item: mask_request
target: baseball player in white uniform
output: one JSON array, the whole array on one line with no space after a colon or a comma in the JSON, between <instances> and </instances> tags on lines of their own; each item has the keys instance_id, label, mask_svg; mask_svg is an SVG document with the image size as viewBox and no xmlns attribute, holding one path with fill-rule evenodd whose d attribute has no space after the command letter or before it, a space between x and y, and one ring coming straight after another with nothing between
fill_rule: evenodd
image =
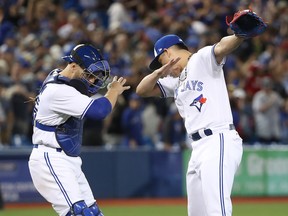
<instances>
[{"instance_id":1,"label":"baseball player in white uniform","mask_svg":"<svg viewBox=\"0 0 288 216\"><path fill-rule=\"evenodd\" d=\"M62 58L69 63L63 70L57 69L50 72L43 84L38 96L35 98L34 117L34 131L32 139L34 147L30 156L29 163L29 168L34 185L39 192L47 201L51 203L55 211L61 216L103 216L97 204L84 174L81 168L82 161L80 157L83 125L83 118L103 119L108 115L114 107L119 95L131 87L124 85L126 80L121 77L120 78L114 77L105 96L95 99L91 96L95 94L99 89L105 87L110 73L110 68L108 62L103 59L99 51L91 45L87 44L80 44L71 51L71 55Z\"/></svg>"},{"instance_id":2,"label":"baseball player in white uniform","mask_svg":"<svg viewBox=\"0 0 288 216\"><path fill-rule=\"evenodd\" d=\"M228 216L232 215L231 193L234 176L242 158L242 140L236 131L233 122L226 85L222 68L225 62L225 56L230 53L240 45L243 39L233 35L222 38L219 42L212 46L207 46L202 48L195 53L191 53L183 41L176 35L171 34L161 38L155 43L154 50L155 58L148 67L154 71L145 77L139 84L136 90L137 94L145 97L156 96L167 98L174 97L176 105L180 114L184 119L187 132L192 141L192 154L189 162L187 174L188 216Z\"/></svg>"}]
</instances>

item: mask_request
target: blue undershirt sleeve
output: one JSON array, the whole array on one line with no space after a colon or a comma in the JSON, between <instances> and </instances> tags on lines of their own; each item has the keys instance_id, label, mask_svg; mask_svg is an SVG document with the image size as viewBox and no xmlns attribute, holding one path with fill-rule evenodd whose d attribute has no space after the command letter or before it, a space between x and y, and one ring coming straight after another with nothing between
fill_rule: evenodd
<instances>
[{"instance_id":1,"label":"blue undershirt sleeve","mask_svg":"<svg viewBox=\"0 0 288 216\"><path fill-rule=\"evenodd\" d=\"M90 106L86 112L84 116L85 117L98 120L103 119L108 116L111 112L112 110L112 106L109 100L105 97L100 97L102 98L95 99Z\"/></svg>"}]
</instances>

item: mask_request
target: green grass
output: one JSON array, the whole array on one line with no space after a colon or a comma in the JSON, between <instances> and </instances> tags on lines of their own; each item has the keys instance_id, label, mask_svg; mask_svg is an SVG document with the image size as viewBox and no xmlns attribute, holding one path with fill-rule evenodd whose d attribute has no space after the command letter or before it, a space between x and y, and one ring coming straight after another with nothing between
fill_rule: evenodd
<instances>
[{"instance_id":1,"label":"green grass","mask_svg":"<svg viewBox=\"0 0 288 216\"><path fill-rule=\"evenodd\" d=\"M234 204L233 211L233 216L287 216L288 214L288 204L286 203L241 203L242 204Z\"/></svg>"},{"instance_id":2,"label":"green grass","mask_svg":"<svg viewBox=\"0 0 288 216\"><path fill-rule=\"evenodd\" d=\"M121 207L109 207L103 208L103 213L108 216L161 216L159 215L168 216L173 216L178 215L176 216L186 215L186 210L185 206L157 206L141 205L141 206Z\"/></svg>"},{"instance_id":3,"label":"green grass","mask_svg":"<svg viewBox=\"0 0 288 216\"><path fill-rule=\"evenodd\" d=\"M42 209L38 207L34 209L7 209L0 211L0 216L57 216L57 215L52 209L42 208Z\"/></svg>"},{"instance_id":4,"label":"green grass","mask_svg":"<svg viewBox=\"0 0 288 216\"><path fill-rule=\"evenodd\" d=\"M147 205L141 205L137 206L106 206L101 208L106 216L168 216L187 216L186 207L182 205L168 205L159 205L155 206ZM238 203L234 204L233 215L234 216L287 216L288 208L288 203ZM34 209L5 209L4 211L0 211L0 216L57 216L53 210L47 207L41 208L38 207Z\"/></svg>"}]
</instances>

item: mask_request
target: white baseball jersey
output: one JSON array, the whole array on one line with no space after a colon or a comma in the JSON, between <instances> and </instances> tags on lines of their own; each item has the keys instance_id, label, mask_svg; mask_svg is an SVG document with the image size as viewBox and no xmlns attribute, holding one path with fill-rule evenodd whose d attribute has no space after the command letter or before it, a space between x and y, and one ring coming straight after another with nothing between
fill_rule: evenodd
<instances>
[{"instance_id":1,"label":"white baseball jersey","mask_svg":"<svg viewBox=\"0 0 288 216\"><path fill-rule=\"evenodd\" d=\"M212 128L232 124L233 120L232 117L227 89L222 68L225 61L218 65L214 56L212 46L208 46L199 50L198 52L193 54L189 60L187 67L183 70L179 79L170 77L159 79L158 83L160 84L164 97L172 97L174 96L176 104L180 114L185 121L185 126L187 130L188 134L190 134L203 128Z\"/></svg>"},{"instance_id":2,"label":"white baseball jersey","mask_svg":"<svg viewBox=\"0 0 288 216\"><path fill-rule=\"evenodd\" d=\"M188 207L188 216L232 216L232 206L230 197L235 173L240 163L242 155L242 140L236 131L230 126L233 122L229 99L223 71L222 69L225 59L219 65L216 61L213 46L208 46L201 49L190 57L187 66L182 72L180 78L167 77L158 80L158 84L164 97L174 97L176 105L185 122L185 126L188 134L197 132L200 139L192 142L193 151L188 165L186 183L187 187ZM208 129L213 132L207 135L204 133L204 129Z\"/></svg>"},{"instance_id":3,"label":"white baseball jersey","mask_svg":"<svg viewBox=\"0 0 288 216\"><path fill-rule=\"evenodd\" d=\"M74 88L65 84L61 84L51 83L46 86L44 91L38 97L39 102L36 102L35 111L34 116L36 120L44 125L53 126L59 125L63 123L71 116L82 119L85 113L85 112L93 101L94 100L82 94ZM33 144L47 145L54 148L58 148L60 147L56 140L54 132L48 132L34 127L33 132L32 140Z\"/></svg>"}]
</instances>

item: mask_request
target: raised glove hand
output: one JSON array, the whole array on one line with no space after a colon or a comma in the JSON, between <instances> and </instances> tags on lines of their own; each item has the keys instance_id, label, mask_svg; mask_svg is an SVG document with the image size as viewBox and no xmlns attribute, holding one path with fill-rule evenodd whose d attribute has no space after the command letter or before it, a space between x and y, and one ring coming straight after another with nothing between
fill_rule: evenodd
<instances>
[{"instance_id":1,"label":"raised glove hand","mask_svg":"<svg viewBox=\"0 0 288 216\"><path fill-rule=\"evenodd\" d=\"M226 22L228 26L229 26L236 36L245 38L249 38L257 36L261 34L266 30L267 26L267 24L263 21L261 17L259 17L256 13L249 9L245 10L243 10L239 11L232 16L226 16Z\"/></svg>"}]
</instances>

